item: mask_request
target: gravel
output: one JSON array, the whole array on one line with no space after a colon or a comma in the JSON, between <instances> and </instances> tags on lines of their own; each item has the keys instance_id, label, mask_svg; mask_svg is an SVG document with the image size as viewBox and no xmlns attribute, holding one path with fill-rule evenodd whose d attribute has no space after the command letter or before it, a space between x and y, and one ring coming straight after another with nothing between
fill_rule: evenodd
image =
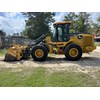
<instances>
[{"instance_id":1,"label":"gravel","mask_svg":"<svg viewBox=\"0 0 100 100\"><path fill-rule=\"evenodd\" d=\"M99 70L100 70L100 47L97 47L97 49L91 53L89 54L83 54L82 58L78 61L70 61L66 60L64 55L49 55L49 56L45 62L41 62L33 61L33 59L31 58L28 60L24 60L11 62L7 62L3 61L4 57L0 57L0 69L3 68L9 68L16 69L20 71L25 68L29 68L42 67L46 67L48 70L53 71L61 71L65 70L69 71L80 72L86 73L95 72Z\"/></svg>"}]
</instances>

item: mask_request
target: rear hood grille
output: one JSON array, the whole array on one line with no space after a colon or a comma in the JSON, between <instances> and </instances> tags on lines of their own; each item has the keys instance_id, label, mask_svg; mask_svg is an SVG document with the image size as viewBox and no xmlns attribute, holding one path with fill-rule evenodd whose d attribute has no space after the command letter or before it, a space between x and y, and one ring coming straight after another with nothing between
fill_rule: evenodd
<instances>
[{"instance_id":1,"label":"rear hood grille","mask_svg":"<svg viewBox=\"0 0 100 100\"><path fill-rule=\"evenodd\" d=\"M84 42L83 40L85 46L93 46L94 42L93 44L93 37L91 36L85 36L84 38Z\"/></svg>"}]
</instances>

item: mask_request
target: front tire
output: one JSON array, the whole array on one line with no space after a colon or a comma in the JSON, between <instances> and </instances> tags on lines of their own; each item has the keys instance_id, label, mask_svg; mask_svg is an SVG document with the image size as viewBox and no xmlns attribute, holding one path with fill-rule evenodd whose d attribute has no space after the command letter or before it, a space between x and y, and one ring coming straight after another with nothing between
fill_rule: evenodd
<instances>
[{"instance_id":1,"label":"front tire","mask_svg":"<svg viewBox=\"0 0 100 100\"><path fill-rule=\"evenodd\" d=\"M72 61L76 61L80 59L82 55L82 51L81 47L76 44L72 44L68 45L65 49L64 52L66 59Z\"/></svg>"},{"instance_id":2,"label":"front tire","mask_svg":"<svg viewBox=\"0 0 100 100\"><path fill-rule=\"evenodd\" d=\"M46 48L49 53L50 49L48 45L49 44L44 43L40 44L42 45Z\"/></svg>"},{"instance_id":3,"label":"front tire","mask_svg":"<svg viewBox=\"0 0 100 100\"><path fill-rule=\"evenodd\" d=\"M34 47L33 48L31 54L32 58L36 61L45 61L47 57L48 53L47 49L43 46L42 45L38 45Z\"/></svg>"}]
</instances>

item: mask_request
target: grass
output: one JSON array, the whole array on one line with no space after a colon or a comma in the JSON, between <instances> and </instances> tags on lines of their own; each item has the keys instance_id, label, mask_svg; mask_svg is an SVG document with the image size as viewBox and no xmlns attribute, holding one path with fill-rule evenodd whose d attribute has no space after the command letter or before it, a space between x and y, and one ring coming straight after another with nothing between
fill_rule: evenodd
<instances>
[{"instance_id":1,"label":"grass","mask_svg":"<svg viewBox=\"0 0 100 100\"><path fill-rule=\"evenodd\" d=\"M10 87L8 86L15 87L52 87L50 86L57 87L78 87L83 86L81 87L85 86L83 87L92 86L98 86L97 81L97 80L92 78L90 75L83 73L69 72L65 71L61 72L52 72L52 73L47 70L48 69L41 67L37 67L39 68L24 69L21 71L19 71L19 69L15 71L13 69L3 68L0 69L0 86L3 87ZM98 80L100 80L100 72L97 73ZM99 85L100 87L100 84Z\"/></svg>"},{"instance_id":2,"label":"grass","mask_svg":"<svg viewBox=\"0 0 100 100\"><path fill-rule=\"evenodd\" d=\"M100 46L100 44L95 44L95 46Z\"/></svg>"},{"instance_id":3,"label":"grass","mask_svg":"<svg viewBox=\"0 0 100 100\"><path fill-rule=\"evenodd\" d=\"M94 42L95 46L100 46L100 42Z\"/></svg>"},{"instance_id":4,"label":"grass","mask_svg":"<svg viewBox=\"0 0 100 100\"><path fill-rule=\"evenodd\" d=\"M1 49L0 52L0 56L4 56L6 54L7 50L5 49Z\"/></svg>"}]
</instances>

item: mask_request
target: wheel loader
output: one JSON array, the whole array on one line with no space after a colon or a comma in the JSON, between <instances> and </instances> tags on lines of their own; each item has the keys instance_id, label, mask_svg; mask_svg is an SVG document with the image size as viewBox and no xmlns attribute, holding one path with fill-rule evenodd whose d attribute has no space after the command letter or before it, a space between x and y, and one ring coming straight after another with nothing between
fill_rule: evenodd
<instances>
[{"instance_id":1,"label":"wheel loader","mask_svg":"<svg viewBox=\"0 0 100 100\"><path fill-rule=\"evenodd\" d=\"M31 56L35 61L45 61L48 56L48 54L58 54L56 55L64 54L66 59L72 61L76 61L80 59L83 53L87 53L91 52L97 48L94 45L94 36L92 34L84 33L70 33L70 24L73 22L69 21L65 21L61 22L56 22L53 24L54 28L54 31L51 37L51 35L44 34L37 39L33 41L33 43L27 46L15 45L14 45L8 49L8 51L6 55L5 56L5 60L8 61L12 61L17 60L26 59Z\"/></svg>"}]
</instances>

